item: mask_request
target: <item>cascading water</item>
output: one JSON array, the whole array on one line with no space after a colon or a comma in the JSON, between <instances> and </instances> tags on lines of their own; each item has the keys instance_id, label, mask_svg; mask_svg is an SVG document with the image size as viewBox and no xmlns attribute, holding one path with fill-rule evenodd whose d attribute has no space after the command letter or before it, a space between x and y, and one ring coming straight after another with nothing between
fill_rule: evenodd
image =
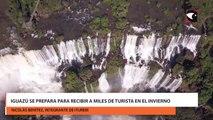
<instances>
[{"instance_id":1,"label":"cascading water","mask_svg":"<svg viewBox=\"0 0 213 120\"><path fill-rule=\"evenodd\" d=\"M120 48L124 58L124 59L128 60L124 68L124 74L122 75L123 81L122 87L126 89L127 90L137 84L143 84L144 89L149 88L153 91L156 91L162 87L169 90L173 92L179 87L182 82L182 80L181 76L178 76L173 78L171 74L166 74L165 68L163 65L163 63L171 61L171 59L174 55L178 54L183 50L181 49L185 48L191 51L194 55L195 57L196 53L196 46L200 38L200 35L184 35L180 34L179 36L172 36L172 37L168 46L164 47L162 46L163 38L157 36L156 34L152 33L152 34L148 36L149 37L144 36L141 38L136 35L128 35L126 36L126 40L122 40ZM149 63L152 61L158 63L161 67L155 74L151 79L147 79L147 77L149 73L149 68L150 70ZM156 87L159 86L161 87Z\"/></svg>"},{"instance_id":2,"label":"cascading water","mask_svg":"<svg viewBox=\"0 0 213 120\"><path fill-rule=\"evenodd\" d=\"M99 81L99 88L101 92L107 92L111 89L110 88L109 84L106 78L106 73L102 73L102 74L98 81Z\"/></svg>"},{"instance_id":3,"label":"cascading water","mask_svg":"<svg viewBox=\"0 0 213 120\"><path fill-rule=\"evenodd\" d=\"M62 87L61 84L55 81L56 70L55 70L54 66L49 66L49 60L50 56L46 55L46 57L42 56L45 55L45 54L39 54L42 53L46 53L41 51L43 50L38 50L40 51L33 51L35 52L29 51L24 52L16 55L7 55L3 57L0 58L0 87L0 95L3 96L5 92L7 92L11 90L26 92L31 92L29 91L38 92L56 92L56 91L60 92Z\"/></svg>"},{"instance_id":4,"label":"cascading water","mask_svg":"<svg viewBox=\"0 0 213 120\"><path fill-rule=\"evenodd\" d=\"M154 58L168 60L170 61L171 57L172 57L176 54L180 53L181 52L180 47L183 47L189 49L192 53L193 51L194 57L196 54L196 46L200 38L200 35L184 35L180 34L179 36L173 36L167 48L163 48L161 44L162 40L162 38L155 36L157 35L153 33L147 37L145 36L139 39L137 35L127 35L127 37L124 44L124 40L122 41L121 50L125 59L127 59L127 62L131 62L140 63L143 61L146 63L148 63L151 59L153 62ZM179 51L175 51L175 48L179 49L177 50ZM136 58L139 57L139 58L137 61ZM138 41L138 46L137 44Z\"/></svg>"},{"instance_id":5,"label":"cascading water","mask_svg":"<svg viewBox=\"0 0 213 120\"><path fill-rule=\"evenodd\" d=\"M61 42L55 46L51 45L44 46L41 50L32 50L28 51L24 50L15 55L9 54L12 50L7 48L0 51L0 96L3 96L7 92L13 91L22 92L63 92L62 84L60 80L60 76L63 71L58 71L59 66L71 66L74 60L79 63L83 63L84 58L89 57L92 62L92 69L95 70L99 69L100 70L106 69L107 61L107 57L110 51L110 34L108 34L107 40L89 37L85 40L81 39ZM154 33L148 36L127 35L121 42L120 49L124 59L127 61L122 72L119 71L118 75L121 80L121 90L119 91L126 92L140 83L139 90L143 91L150 88L153 91L157 91L163 88L172 92L173 92L182 84L182 79L180 75L174 76L171 74L166 66L171 61L173 56L180 53L185 48L191 51L195 57L196 53L196 46L200 38L200 35L186 35L172 36L170 42L167 46L163 45L164 39L160 37L159 37ZM112 88L110 82L108 82L106 73L102 73L99 79L98 78L100 92L109 92ZM150 77L149 75L152 69L150 65L153 62L159 65L155 74ZM64 119L71 119L71 116L63 116ZM101 115L99 119L103 119Z\"/></svg>"},{"instance_id":6,"label":"cascading water","mask_svg":"<svg viewBox=\"0 0 213 120\"><path fill-rule=\"evenodd\" d=\"M151 34L153 35L147 36L149 37L143 36L143 38L137 38L139 37L135 35L127 35L126 44L125 43L123 50L122 48L124 59L127 59L128 62L134 62L138 61L139 62L138 64L142 61L140 60L144 60L145 63L147 63L155 58L159 58L159 56L158 51L160 50L162 38L156 38L155 34ZM137 55L139 58L139 60L136 60ZM139 45L137 47L137 42L139 42ZM139 39L139 41L137 40Z\"/></svg>"},{"instance_id":7,"label":"cascading water","mask_svg":"<svg viewBox=\"0 0 213 120\"><path fill-rule=\"evenodd\" d=\"M59 44L58 45L59 56L61 61L62 62L66 64L71 64L73 60L77 61L81 63L83 62L82 57L84 57L86 53L86 49L83 43L83 41L84 40L80 39L76 41L74 40L68 41L65 43L66 42L62 42ZM83 45L78 45L81 44Z\"/></svg>"},{"instance_id":8,"label":"cascading water","mask_svg":"<svg viewBox=\"0 0 213 120\"><path fill-rule=\"evenodd\" d=\"M201 36L199 35L184 35L180 34L179 36L173 36L170 42L170 43L166 49L166 52L164 52L164 59L170 60L172 56L173 57L176 54L180 53L181 52L180 48L181 46L190 50L194 55L195 57L196 55L196 46ZM175 50L175 48L177 48L177 53Z\"/></svg>"},{"instance_id":9,"label":"cascading water","mask_svg":"<svg viewBox=\"0 0 213 120\"><path fill-rule=\"evenodd\" d=\"M135 84L145 82L147 79L148 74L149 70L149 67L147 66L138 67L137 65L131 64L126 64L124 68L124 76L122 78L123 82L122 84L122 88L128 89L133 87Z\"/></svg>"},{"instance_id":10,"label":"cascading water","mask_svg":"<svg viewBox=\"0 0 213 120\"><path fill-rule=\"evenodd\" d=\"M81 38L77 40L72 40L64 42L61 42L55 46L51 45L44 46L41 50L37 50L23 51L19 53L14 55L8 54L0 57L0 86L1 96L8 91L35 92L59 92L63 91L61 83L58 76L59 72L57 70L60 65L72 65L72 61L76 61L82 63L84 58L88 56L91 60L93 62L92 69L106 69L106 59L109 53L110 49L110 34L108 34L107 40L95 38L88 37L85 41ZM162 45L163 38L159 37L154 33L153 33L147 37L142 35L142 37L135 35L127 35L125 40L122 40L121 47L121 51L123 58L128 61L124 67L124 71L121 76L122 82L121 87L126 90L131 88L137 84L143 84L144 89L149 88L154 91L158 90L162 87L171 91L175 91L180 85L182 81L181 76L173 76L164 68L163 63L167 63L167 61L171 61L171 58L175 55L179 53L185 48L191 51L196 56L196 45L199 41L200 35L186 35L172 36L170 43L166 47ZM107 74L103 73L99 79L99 84L100 91L104 92L108 92L110 90L110 86L107 80ZM161 66L155 74L150 78L148 77L150 72L150 62L156 62Z\"/></svg>"},{"instance_id":11,"label":"cascading water","mask_svg":"<svg viewBox=\"0 0 213 120\"><path fill-rule=\"evenodd\" d=\"M92 40L89 37L87 41L89 47L88 48L88 53L83 39L73 40L68 41L64 42L63 41L58 44L56 49L51 45L44 46L41 50L33 50L27 51L23 50L23 51L19 53L14 55L9 54L0 57L0 96L3 96L7 92L13 91L24 92L63 92L62 84L59 79L59 73L57 70L60 65L71 65L72 61L76 61L82 64L84 56L85 58L87 53L91 58L91 60L95 60L95 56L101 55L104 62L106 62L106 57L108 56L110 48L110 34L108 34L107 40L102 40L102 42L98 43L98 39L96 38ZM94 66L100 66L98 68L94 67L94 69L100 69L105 68L103 62L99 65L94 62Z\"/></svg>"}]
</instances>

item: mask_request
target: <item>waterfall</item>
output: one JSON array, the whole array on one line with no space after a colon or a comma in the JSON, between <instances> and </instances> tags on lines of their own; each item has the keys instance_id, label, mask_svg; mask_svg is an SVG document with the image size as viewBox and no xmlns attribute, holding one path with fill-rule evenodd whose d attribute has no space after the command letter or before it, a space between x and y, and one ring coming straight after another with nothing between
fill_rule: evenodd
<instances>
[{"instance_id":1,"label":"waterfall","mask_svg":"<svg viewBox=\"0 0 213 120\"><path fill-rule=\"evenodd\" d=\"M97 69L101 70L106 68L106 58L108 55L110 51L110 43L111 33L108 33L107 35L107 39L105 42L102 38L100 41L102 41L98 43L98 42L97 38L96 38L92 40L89 36L88 38L89 54L89 55L91 58L91 59L94 63L92 67L92 69ZM97 62L98 64L97 60L94 57L94 55L98 56L98 55L102 54L101 61L101 63L100 61L98 65Z\"/></svg>"},{"instance_id":2,"label":"waterfall","mask_svg":"<svg viewBox=\"0 0 213 120\"><path fill-rule=\"evenodd\" d=\"M108 75L106 73L102 73L102 74L98 80L99 84L99 88L101 92L108 92L110 90L110 86L108 82L106 76Z\"/></svg>"},{"instance_id":3,"label":"waterfall","mask_svg":"<svg viewBox=\"0 0 213 120\"><path fill-rule=\"evenodd\" d=\"M69 64L71 64L73 60L75 60L81 63L83 62L82 57L84 57L86 53L86 49L85 47L82 39L78 39L80 40L71 40L66 42L66 43L62 41L60 44L58 44L59 57L60 56L62 62Z\"/></svg>"},{"instance_id":4,"label":"waterfall","mask_svg":"<svg viewBox=\"0 0 213 120\"><path fill-rule=\"evenodd\" d=\"M123 81L122 86L123 88L127 89L131 88L136 84L146 81L148 75L149 69L149 67L147 66L138 67L138 66L131 64L126 64L124 68L124 76L122 77Z\"/></svg>"},{"instance_id":5,"label":"waterfall","mask_svg":"<svg viewBox=\"0 0 213 120\"><path fill-rule=\"evenodd\" d=\"M149 37L143 36L143 38L138 38L138 36L134 35L127 35L126 44L125 42L124 48L122 53L123 53L125 60L126 58L128 62L134 62L138 61L140 64L141 60L144 60L146 64L147 63L151 60L154 60L154 58L159 58L160 54L159 56L158 51L160 50L162 38L156 38L155 34L151 34L153 35L147 36ZM136 60L136 57L139 56L139 60ZM137 41L139 42L139 45L136 45ZM124 44L123 42L122 44Z\"/></svg>"},{"instance_id":6,"label":"waterfall","mask_svg":"<svg viewBox=\"0 0 213 120\"><path fill-rule=\"evenodd\" d=\"M49 57L47 53L46 55L43 48L42 50L36 51L28 51L14 55L7 55L3 57L0 57L0 90L0 96L4 96L5 92L9 92L16 91L29 92L33 91L34 92L54 92L58 91L58 92L62 91L62 85L54 80L53 80L57 72L56 71L54 66L47 65L51 63L50 56ZM43 53L45 54L40 54Z\"/></svg>"},{"instance_id":7,"label":"waterfall","mask_svg":"<svg viewBox=\"0 0 213 120\"><path fill-rule=\"evenodd\" d=\"M62 41L58 44L54 45L46 45L40 50L23 50L14 55L10 54L1 54L0 59L0 96L3 96L5 92L11 91L30 92L64 92L59 77L58 67L62 65L72 65L73 60L74 61L81 63L88 58L92 61L92 70L102 70L106 69L107 61L110 51L110 42L111 34L109 33L106 39L100 39L96 36L95 38L89 37L85 39L80 38L76 40ZM172 57L180 52L184 49L187 49L192 52L195 57L196 53L196 46L200 38L200 35L186 35L172 36L168 45L163 45L164 39L153 33L148 36L127 35L123 39L120 46L123 57L127 62L124 67L123 72L120 76L122 82L121 87L127 91L128 89L132 88L137 84L142 84L144 88L149 88L154 91L156 91L163 87L173 92L179 87L182 82L181 76L173 76L165 66L170 62ZM107 74L103 72L99 80L99 89L103 92L108 92L111 88L111 87L107 80ZM150 66L151 62L158 64L157 72L153 76L149 76L152 70ZM7 48L1 51L9 50Z\"/></svg>"},{"instance_id":8,"label":"waterfall","mask_svg":"<svg viewBox=\"0 0 213 120\"><path fill-rule=\"evenodd\" d=\"M200 35L184 35L180 34L179 36L173 36L167 48L163 48L161 44L162 42L162 38L156 36L157 35L153 33L147 37L145 36L139 39L137 35L127 35L127 37L125 43L122 40L121 51L125 59L129 62L140 63L143 61L147 64L149 61L153 61L155 59L160 59L169 60L170 62L171 57L172 57L176 54L180 53L181 51L180 52L181 47L183 47L189 49L196 57L196 46L200 38ZM179 49L177 50L179 51L175 51L175 48ZM136 58L139 57L139 58L137 61ZM137 44L138 42L138 46Z\"/></svg>"},{"instance_id":9,"label":"waterfall","mask_svg":"<svg viewBox=\"0 0 213 120\"><path fill-rule=\"evenodd\" d=\"M166 49L166 52L163 54L165 54L164 59L170 60L172 56L173 57L176 53L177 54L181 52L180 50L180 47L182 47L186 48L191 51L194 55L195 57L196 55L196 46L201 36L199 35L184 35L180 34L179 36L173 36L170 42L170 43ZM176 48L179 50L175 51L175 49Z\"/></svg>"},{"instance_id":10,"label":"waterfall","mask_svg":"<svg viewBox=\"0 0 213 120\"><path fill-rule=\"evenodd\" d=\"M74 60L75 62L83 63L85 59L90 59L92 62L92 70L105 70L107 65L107 58L110 52L110 42L111 34L107 34L107 39L100 39L96 36L95 38L89 37L85 40L81 38L76 40L62 41L58 44L54 45L46 45L40 50L20 50L16 55L9 54L14 50L7 48L0 50L0 101L1 101L6 92L63 92L62 83L59 76L64 72L58 71L59 66L63 65L71 66ZM195 57L197 53L196 46L200 38L200 35L186 35L172 36L167 45L164 45L164 39L153 33L148 36L126 35L122 40L120 46L121 53L126 63L121 73L119 68L119 71L118 77L122 79L119 82L121 88L120 92L127 92L130 88L139 87L139 90L143 91L149 89L152 91L157 91L163 88L172 92L176 91L183 81L181 75L175 76L171 74L166 66L172 59L175 55L181 53L182 49L187 49L192 52ZM100 92L108 92L112 89L110 81L107 80L107 73L103 72L98 80ZM90 119L101 119L105 118L114 119L124 119L123 117L115 116L91 116ZM157 64L157 70L153 75L151 64ZM63 118L68 120L76 116L62 116ZM84 89L88 92L87 88Z\"/></svg>"},{"instance_id":11,"label":"waterfall","mask_svg":"<svg viewBox=\"0 0 213 120\"><path fill-rule=\"evenodd\" d=\"M86 44L82 38L76 40L62 41L58 44L54 46L52 45L48 45L44 46L41 50L28 50L30 51L23 50L18 53L14 55L10 54L7 54L3 56L0 56L0 96L3 96L7 92L17 91L20 92L63 92L62 84L59 78L60 74L57 70L59 66L63 64L68 65L72 65L72 61L76 61L83 64L83 60L88 54L93 62L93 69L99 69L101 70L106 68L106 59L109 53L110 47L110 34L108 34L107 40L101 39L99 40L98 38L92 39L89 36L87 40L88 44L88 49L86 48ZM98 55L100 55L101 63L94 61ZM5 52L5 49L1 50Z\"/></svg>"},{"instance_id":12,"label":"waterfall","mask_svg":"<svg viewBox=\"0 0 213 120\"><path fill-rule=\"evenodd\" d=\"M173 77L169 72L169 74L162 70L163 69L164 69L163 63L171 61L171 59L174 55L178 54L185 48L192 52L195 57L196 53L196 46L201 36L199 35L184 35L180 34L179 36L172 36L172 37L168 46L164 47L162 46L163 38L159 37L154 33L150 34L152 35L146 36L142 36L142 38L136 35L128 35L126 36L126 40L123 39L120 46L121 50L122 55L123 53L123 58L127 60L127 62L124 68L124 73L125 74L121 75L122 79L122 87L128 90L130 88L137 84L143 84L143 87L153 89L151 90L156 91L161 88L169 89L172 93L173 92L179 87L182 82L182 80L181 76L175 77ZM155 74L151 79L148 79L147 77L150 71L149 63L152 61L156 62L160 66L161 66Z\"/></svg>"},{"instance_id":13,"label":"waterfall","mask_svg":"<svg viewBox=\"0 0 213 120\"><path fill-rule=\"evenodd\" d=\"M156 73L149 82L148 85L149 87L153 89L157 87L156 86L160 81L163 77L163 76L165 73L165 71L164 73L161 69L156 72Z\"/></svg>"}]
</instances>

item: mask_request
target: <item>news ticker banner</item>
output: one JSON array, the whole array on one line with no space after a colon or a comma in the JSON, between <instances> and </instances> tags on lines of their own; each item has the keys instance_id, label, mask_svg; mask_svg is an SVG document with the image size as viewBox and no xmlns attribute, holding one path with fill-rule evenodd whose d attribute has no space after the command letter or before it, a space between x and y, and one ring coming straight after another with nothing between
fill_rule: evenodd
<instances>
[{"instance_id":1,"label":"news ticker banner","mask_svg":"<svg viewBox=\"0 0 213 120\"><path fill-rule=\"evenodd\" d=\"M68 114L75 115L93 115L91 114L100 115L118 114L120 115L124 114L133 115L176 115L176 107L198 107L198 93L7 93L5 102L5 114L8 115L70 115Z\"/></svg>"}]
</instances>

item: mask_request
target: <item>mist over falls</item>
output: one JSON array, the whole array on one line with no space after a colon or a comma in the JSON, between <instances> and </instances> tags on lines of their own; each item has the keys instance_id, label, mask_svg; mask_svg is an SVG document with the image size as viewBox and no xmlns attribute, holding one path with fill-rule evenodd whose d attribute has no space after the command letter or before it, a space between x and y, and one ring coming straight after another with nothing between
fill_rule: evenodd
<instances>
[{"instance_id":1,"label":"mist over falls","mask_svg":"<svg viewBox=\"0 0 213 120\"><path fill-rule=\"evenodd\" d=\"M45 46L40 50L23 50L16 54L8 54L0 57L0 96L3 96L5 92L15 91L20 92L64 92L61 77L66 74L66 71L69 67L74 65L73 61L82 65L87 58L91 63L91 69L94 71L101 71L102 73L98 79L100 92L110 92L113 86L108 78L108 74L105 72L107 68L107 61L109 61L111 55L110 46L112 42L110 33L108 34L106 39L88 37L85 39L80 38L76 40L71 40L54 45L49 45ZM152 91L157 91L162 88L169 90L173 92L179 87L182 82L182 78L181 75L173 76L170 72L169 64L173 59L174 56L180 54L185 49L186 49L192 52L195 57L196 53L196 46L200 38L200 35L183 35L166 37L166 38L157 36L157 34L153 33L148 36L124 35L124 38L120 44L120 53L123 57L123 61L126 61L124 66L121 66L121 68L117 75L120 79L120 91L126 92L138 85L139 92L148 89ZM158 65L157 70L150 78L149 74L151 71L151 65L153 61Z\"/></svg>"}]
</instances>

